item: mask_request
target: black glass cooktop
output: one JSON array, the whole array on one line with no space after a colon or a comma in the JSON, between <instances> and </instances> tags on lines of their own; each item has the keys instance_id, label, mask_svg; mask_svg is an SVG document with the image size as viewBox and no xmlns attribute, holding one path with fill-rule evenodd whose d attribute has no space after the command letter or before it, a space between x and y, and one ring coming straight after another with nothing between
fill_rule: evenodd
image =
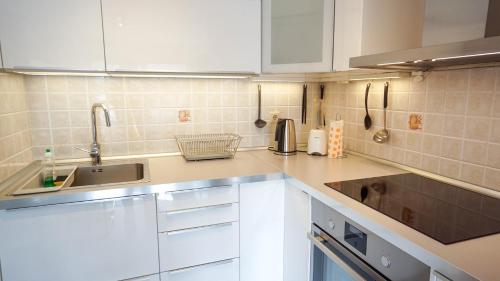
<instances>
[{"instance_id":1,"label":"black glass cooktop","mask_svg":"<svg viewBox=\"0 0 500 281\"><path fill-rule=\"evenodd\" d=\"M368 206L422 233L444 244L449 244L480 237L493 234L500 233L500 199L494 198L431 179L414 174L409 173L397 175L339 182L326 183L327 186Z\"/></svg>"}]
</instances>

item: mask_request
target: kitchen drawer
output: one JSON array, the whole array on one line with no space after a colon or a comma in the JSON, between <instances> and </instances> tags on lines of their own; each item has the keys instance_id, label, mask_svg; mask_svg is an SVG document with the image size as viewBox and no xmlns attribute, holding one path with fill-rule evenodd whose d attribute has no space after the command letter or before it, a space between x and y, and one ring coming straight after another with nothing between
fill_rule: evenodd
<instances>
[{"instance_id":1,"label":"kitchen drawer","mask_svg":"<svg viewBox=\"0 0 500 281\"><path fill-rule=\"evenodd\" d=\"M150 275L146 276L138 277L130 279L122 280L123 281L160 281L160 274L153 274L155 275Z\"/></svg>"},{"instance_id":2,"label":"kitchen drawer","mask_svg":"<svg viewBox=\"0 0 500 281\"><path fill-rule=\"evenodd\" d=\"M162 232L178 230L210 225L219 224L229 222L238 221L239 217L239 203L230 203L227 204L203 207L174 211L158 213L158 231Z\"/></svg>"},{"instance_id":3,"label":"kitchen drawer","mask_svg":"<svg viewBox=\"0 0 500 281\"><path fill-rule=\"evenodd\" d=\"M234 258L239 256L239 222L232 222L189 229L160 233L159 236L160 260L160 271L167 271L199 265Z\"/></svg>"},{"instance_id":4,"label":"kitchen drawer","mask_svg":"<svg viewBox=\"0 0 500 281\"><path fill-rule=\"evenodd\" d=\"M225 260L213 263L206 264L198 266L187 268L166 272L161 273L161 281L208 281L212 280L217 281L239 281L239 258L234 258L236 259Z\"/></svg>"},{"instance_id":5,"label":"kitchen drawer","mask_svg":"<svg viewBox=\"0 0 500 281\"><path fill-rule=\"evenodd\" d=\"M201 207L238 202L238 188L237 184L232 186L225 186L213 187L180 191L163 193L158 195L158 212L181 210Z\"/></svg>"}]
</instances>

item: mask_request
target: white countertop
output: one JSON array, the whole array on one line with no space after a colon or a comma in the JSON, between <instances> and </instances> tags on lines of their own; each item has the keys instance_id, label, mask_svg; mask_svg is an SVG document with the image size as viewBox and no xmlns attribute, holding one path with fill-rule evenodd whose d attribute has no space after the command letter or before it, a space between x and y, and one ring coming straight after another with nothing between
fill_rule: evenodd
<instances>
[{"instance_id":1,"label":"white countertop","mask_svg":"<svg viewBox=\"0 0 500 281\"><path fill-rule=\"evenodd\" d=\"M326 157L309 156L304 153L286 157L276 155L266 150L257 150L237 153L234 159L187 162L180 156L156 157L148 158L151 182L144 184L152 187L141 191L158 192L170 184L231 178L235 180L263 175L279 175L284 173L288 176L287 180L319 200L325 203L369 230L419 259L425 263L439 268L441 266L448 267L448 263L456 267L480 280L497 280L500 275L500 269L496 267L500 259L500 234L474 239L449 245L445 245L424 235L419 232L396 221L324 185L325 182L330 182L382 176L404 173L408 171L352 155L344 159L330 159ZM52 196L59 196L63 199L74 193L83 192L92 193L101 189L110 190L114 186L108 187L84 188L57 192L53 194L34 195L34 201ZM3 194L0 200L16 200ZM29 196L16 196L21 199Z\"/></svg>"},{"instance_id":2,"label":"white countertop","mask_svg":"<svg viewBox=\"0 0 500 281\"><path fill-rule=\"evenodd\" d=\"M179 182L193 180L256 175L262 173L271 173L282 172L290 177L293 184L302 189L314 197L329 205L356 222L424 262L436 266L447 266L446 261L465 272L480 280L497 280L500 275L500 270L497 265L500 260L500 234L487 236L449 245L445 245L427 236L332 189L325 186L325 182L342 181L363 178L383 176L403 173L407 171L363 158L352 155L344 159L330 159L326 157L316 157L301 153L294 156L278 156L266 150L238 152L235 159L225 160L194 162L186 162L180 157L150 158L151 176L153 182Z\"/></svg>"}]
</instances>

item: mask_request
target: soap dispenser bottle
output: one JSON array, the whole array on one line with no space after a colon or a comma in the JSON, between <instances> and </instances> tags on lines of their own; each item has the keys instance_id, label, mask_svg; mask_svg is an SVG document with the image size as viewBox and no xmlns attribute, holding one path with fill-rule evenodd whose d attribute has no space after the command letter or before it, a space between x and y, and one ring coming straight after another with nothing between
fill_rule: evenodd
<instances>
[{"instance_id":1,"label":"soap dispenser bottle","mask_svg":"<svg viewBox=\"0 0 500 281\"><path fill-rule=\"evenodd\" d=\"M56 174L55 167L55 162L53 156L53 155L50 149L46 149L44 154L44 158L42 170L43 172L43 186L46 187L54 187L55 185Z\"/></svg>"}]
</instances>

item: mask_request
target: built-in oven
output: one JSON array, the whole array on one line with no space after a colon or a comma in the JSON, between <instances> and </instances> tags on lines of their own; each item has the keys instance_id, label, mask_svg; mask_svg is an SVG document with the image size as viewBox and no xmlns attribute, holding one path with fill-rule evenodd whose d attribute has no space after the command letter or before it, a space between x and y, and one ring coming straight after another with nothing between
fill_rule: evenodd
<instances>
[{"instance_id":1,"label":"built-in oven","mask_svg":"<svg viewBox=\"0 0 500 281\"><path fill-rule=\"evenodd\" d=\"M424 280L428 281L430 277L430 267L421 262L412 256L365 229L351 220L314 198L312 204L312 228L309 237L311 241L311 281L323 281L372 280L377 281L382 280L415 281Z\"/></svg>"}]
</instances>

